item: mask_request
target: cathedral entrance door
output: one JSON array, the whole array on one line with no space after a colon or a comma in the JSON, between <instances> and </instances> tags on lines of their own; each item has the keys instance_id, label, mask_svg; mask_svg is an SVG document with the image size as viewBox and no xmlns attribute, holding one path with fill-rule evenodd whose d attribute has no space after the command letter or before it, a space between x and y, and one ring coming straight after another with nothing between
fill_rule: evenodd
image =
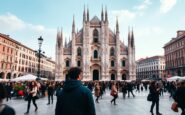
<instances>
[{"instance_id":1,"label":"cathedral entrance door","mask_svg":"<svg viewBox=\"0 0 185 115\"><path fill-rule=\"evenodd\" d=\"M93 70L93 80L99 80L99 71L97 70Z\"/></svg>"},{"instance_id":2,"label":"cathedral entrance door","mask_svg":"<svg viewBox=\"0 0 185 115\"><path fill-rule=\"evenodd\" d=\"M126 80L126 75L124 73L122 76L122 80Z\"/></svg>"},{"instance_id":3,"label":"cathedral entrance door","mask_svg":"<svg viewBox=\"0 0 185 115\"><path fill-rule=\"evenodd\" d=\"M111 74L111 80L115 80L115 74Z\"/></svg>"}]
</instances>

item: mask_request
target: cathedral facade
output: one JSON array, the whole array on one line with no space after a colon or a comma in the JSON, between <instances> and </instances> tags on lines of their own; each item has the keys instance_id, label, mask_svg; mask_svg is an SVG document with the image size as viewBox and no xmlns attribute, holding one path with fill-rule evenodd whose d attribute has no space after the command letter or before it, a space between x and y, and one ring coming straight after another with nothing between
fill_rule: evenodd
<instances>
[{"instance_id":1,"label":"cathedral facade","mask_svg":"<svg viewBox=\"0 0 185 115\"><path fill-rule=\"evenodd\" d=\"M90 21L89 16L89 10L84 9L83 16L83 27L79 31L75 31L75 21L73 16L73 20L71 38L72 38L68 43L65 39L65 44L63 44L63 40L64 42L62 31L57 31L56 50L56 67L55 74L56 72L55 79L65 80L67 77L68 71L70 67L78 67L82 69L83 73L83 80L106 80L104 81L113 80L135 80L136 78L135 50L135 47L133 30L128 32L128 45L126 46L120 39L119 33L120 35L118 20L116 22L116 30L112 31L109 27L108 15L107 10L101 12L101 20L95 15Z\"/></svg>"}]
</instances>

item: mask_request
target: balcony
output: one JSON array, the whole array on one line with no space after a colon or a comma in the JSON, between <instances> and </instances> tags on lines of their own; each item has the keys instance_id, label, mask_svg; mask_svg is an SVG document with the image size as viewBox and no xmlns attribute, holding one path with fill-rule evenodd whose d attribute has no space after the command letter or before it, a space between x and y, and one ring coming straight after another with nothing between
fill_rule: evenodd
<instances>
[{"instance_id":1,"label":"balcony","mask_svg":"<svg viewBox=\"0 0 185 115\"><path fill-rule=\"evenodd\" d=\"M76 59L82 59L82 56L80 55L76 55Z\"/></svg>"},{"instance_id":2,"label":"balcony","mask_svg":"<svg viewBox=\"0 0 185 115\"><path fill-rule=\"evenodd\" d=\"M97 58L91 57L91 61L101 61L101 58L99 57Z\"/></svg>"}]
</instances>

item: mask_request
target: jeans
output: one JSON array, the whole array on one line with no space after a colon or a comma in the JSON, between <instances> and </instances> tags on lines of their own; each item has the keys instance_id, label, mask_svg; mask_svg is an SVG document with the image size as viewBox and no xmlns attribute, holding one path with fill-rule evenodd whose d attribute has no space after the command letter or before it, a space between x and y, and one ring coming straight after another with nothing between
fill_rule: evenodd
<instances>
[{"instance_id":1,"label":"jeans","mask_svg":"<svg viewBox=\"0 0 185 115\"><path fill-rule=\"evenodd\" d=\"M30 96L28 100L27 112L29 113L29 112L31 101L31 99L34 105L36 110L38 107L37 106L35 97Z\"/></svg>"},{"instance_id":2,"label":"jeans","mask_svg":"<svg viewBox=\"0 0 185 115\"><path fill-rule=\"evenodd\" d=\"M118 96L119 95L114 95L114 97L111 101L111 104L113 101L115 106L116 104L116 100Z\"/></svg>"},{"instance_id":3,"label":"jeans","mask_svg":"<svg viewBox=\"0 0 185 115\"><path fill-rule=\"evenodd\" d=\"M153 112L153 109L156 103L156 113L159 113L159 100L155 101L152 101L152 103L151 107L150 112Z\"/></svg>"},{"instance_id":4,"label":"jeans","mask_svg":"<svg viewBox=\"0 0 185 115\"><path fill-rule=\"evenodd\" d=\"M53 105L53 95L48 95L48 104L50 104L50 98L51 100Z\"/></svg>"}]
</instances>

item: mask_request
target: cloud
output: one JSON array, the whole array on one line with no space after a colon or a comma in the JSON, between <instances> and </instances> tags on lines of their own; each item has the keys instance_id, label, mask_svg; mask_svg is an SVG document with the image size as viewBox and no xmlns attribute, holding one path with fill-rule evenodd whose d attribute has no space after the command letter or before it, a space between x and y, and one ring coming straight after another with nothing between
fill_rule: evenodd
<instances>
[{"instance_id":1,"label":"cloud","mask_svg":"<svg viewBox=\"0 0 185 115\"><path fill-rule=\"evenodd\" d=\"M127 20L131 20L135 18L136 17L136 13L134 12L132 12L128 10L115 10L110 12L112 13L114 17L117 16L119 17L117 18L123 19L129 21Z\"/></svg>"},{"instance_id":2,"label":"cloud","mask_svg":"<svg viewBox=\"0 0 185 115\"><path fill-rule=\"evenodd\" d=\"M178 0L160 0L161 5L160 8L160 13L166 13L170 11L175 5L177 1Z\"/></svg>"},{"instance_id":3,"label":"cloud","mask_svg":"<svg viewBox=\"0 0 185 115\"><path fill-rule=\"evenodd\" d=\"M134 7L139 10L143 10L147 8L148 6L152 4L151 0L144 0L143 3L137 6Z\"/></svg>"},{"instance_id":4,"label":"cloud","mask_svg":"<svg viewBox=\"0 0 185 115\"><path fill-rule=\"evenodd\" d=\"M0 32L6 34L11 35L9 36L34 50L38 49L38 43L37 38L42 35L44 39L43 45L42 47L45 52L46 52L46 55L52 57L54 60L55 54L55 50L56 36L57 30L52 28L48 28L42 25L37 25L29 23L26 22L17 17L17 16L10 13L5 13L7 14L0 15Z\"/></svg>"},{"instance_id":5,"label":"cloud","mask_svg":"<svg viewBox=\"0 0 185 115\"><path fill-rule=\"evenodd\" d=\"M141 28L136 31L137 37L144 37L152 35L161 35L164 31L162 28L158 27L144 27L146 28Z\"/></svg>"},{"instance_id":6,"label":"cloud","mask_svg":"<svg viewBox=\"0 0 185 115\"><path fill-rule=\"evenodd\" d=\"M10 13L8 13L4 15L0 15L0 31L14 31L22 29L24 29L26 25L25 24L25 23L14 15Z\"/></svg>"}]
</instances>

